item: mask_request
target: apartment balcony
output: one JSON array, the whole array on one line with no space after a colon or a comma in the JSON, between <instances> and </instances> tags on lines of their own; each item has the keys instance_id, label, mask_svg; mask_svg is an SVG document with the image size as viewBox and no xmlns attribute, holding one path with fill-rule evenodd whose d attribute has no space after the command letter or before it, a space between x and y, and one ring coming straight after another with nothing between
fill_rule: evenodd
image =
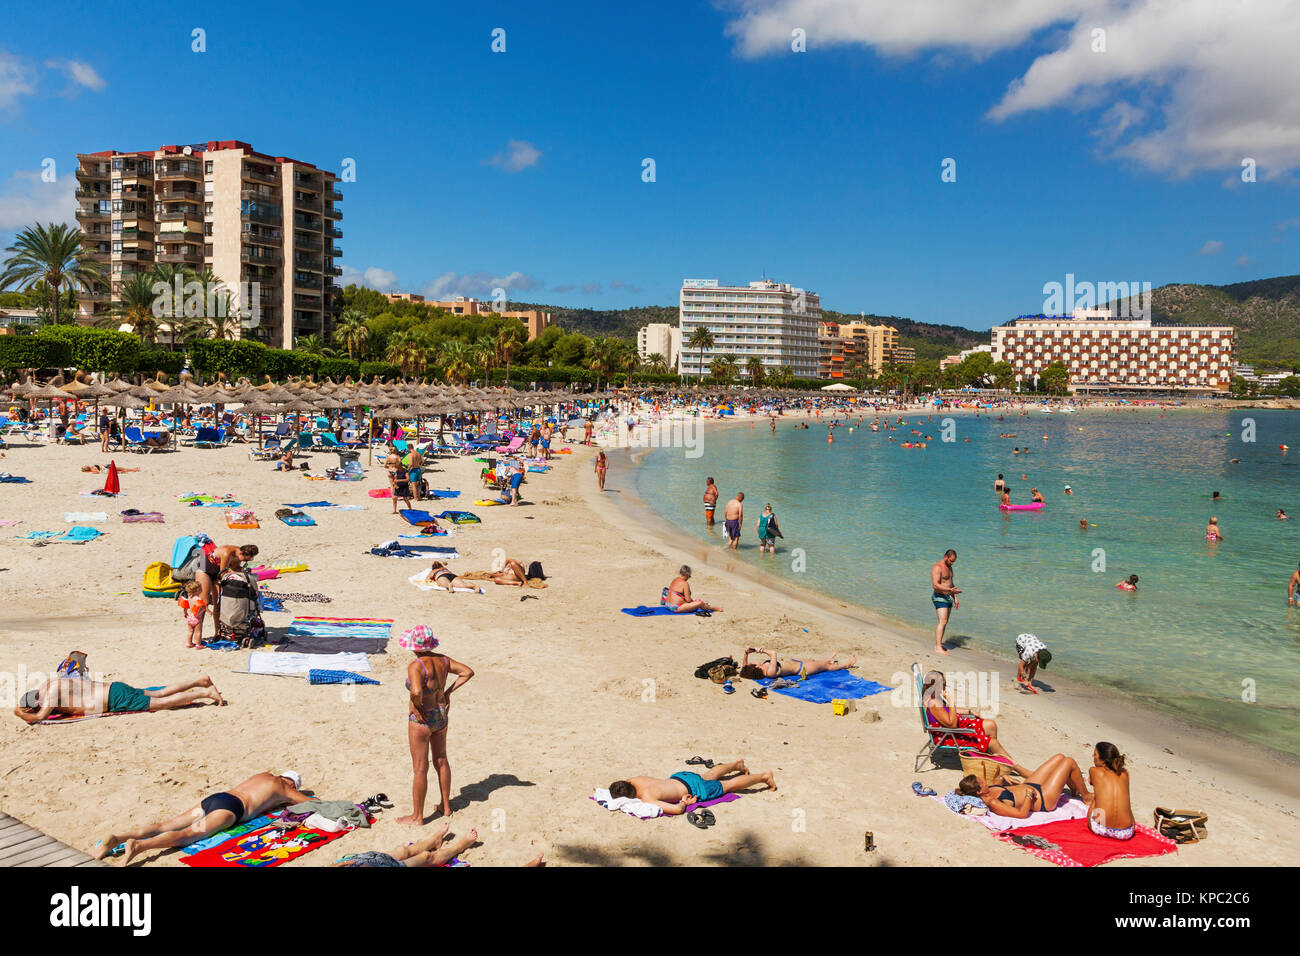
<instances>
[{"instance_id":1,"label":"apartment balcony","mask_svg":"<svg viewBox=\"0 0 1300 956\"><path fill-rule=\"evenodd\" d=\"M330 207L326 209L324 214L328 218L336 220L343 218L343 212L339 209Z\"/></svg>"},{"instance_id":2,"label":"apartment balcony","mask_svg":"<svg viewBox=\"0 0 1300 956\"><path fill-rule=\"evenodd\" d=\"M279 189L271 189L264 187L246 187L241 188L241 199L264 203L279 205L281 201Z\"/></svg>"},{"instance_id":3,"label":"apartment balcony","mask_svg":"<svg viewBox=\"0 0 1300 956\"><path fill-rule=\"evenodd\" d=\"M242 176L244 179L278 185L281 183L281 178L278 172L265 171L257 168L245 165L242 171Z\"/></svg>"},{"instance_id":4,"label":"apartment balcony","mask_svg":"<svg viewBox=\"0 0 1300 956\"><path fill-rule=\"evenodd\" d=\"M79 165L75 172L76 178L80 181L106 181L110 178L107 165L100 164L87 167L83 167Z\"/></svg>"},{"instance_id":5,"label":"apartment balcony","mask_svg":"<svg viewBox=\"0 0 1300 956\"><path fill-rule=\"evenodd\" d=\"M150 186L144 186L136 185L134 186L124 186L121 192L122 197L134 200L141 200L146 201L150 199L152 191ZM194 198L198 198L196 194Z\"/></svg>"},{"instance_id":6,"label":"apartment balcony","mask_svg":"<svg viewBox=\"0 0 1300 956\"><path fill-rule=\"evenodd\" d=\"M342 234L341 230L333 226L329 226L324 229L325 236L332 239L342 239Z\"/></svg>"},{"instance_id":7,"label":"apartment balcony","mask_svg":"<svg viewBox=\"0 0 1300 956\"><path fill-rule=\"evenodd\" d=\"M319 293L323 287L323 282L321 278L313 278L296 274L293 279L293 284L296 289L300 289L309 290L310 292Z\"/></svg>"},{"instance_id":8,"label":"apartment balcony","mask_svg":"<svg viewBox=\"0 0 1300 956\"><path fill-rule=\"evenodd\" d=\"M251 209L245 209L241 210L241 219L248 222L271 223L278 224L283 220L278 208L274 207Z\"/></svg>"},{"instance_id":9,"label":"apartment balcony","mask_svg":"<svg viewBox=\"0 0 1300 956\"><path fill-rule=\"evenodd\" d=\"M327 250L327 255L333 258L341 258L343 254L341 248L337 246L331 245Z\"/></svg>"},{"instance_id":10,"label":"apartment balcony","mask_svg":"<svg viewBox=\"0 0 1300 956\"><path fill-rule=\"evenodd\" d=\"M192 220L198 222L202 222L203 216L201 209L191 206L174 209L165 209L157 218L162 221L181 221Z\"/></svg>"},{"instance_id":11,"label":"apartment balcony","mask_svg":"<svg viewBox=\"0 0 1300 956\"><path fill-rule=\"evenodd\" d=\"M248 265L241 269L240 281L249 283L256 282L265 289L274 289L278 291L280 284L278 271L274 265L268 264L260 265Z\"/></svg>"},{"instance_id":12,"label":"apartment balcony","mask_svg":"<svg viewBox=\"0 0 1300 956\"><path fill-rule=\"evenodd\" d=\"M313 232L320 232L322 229L322 221L318 218L295 215L293 221L295 229Z\"/></svg>"},{"instance_id":13,"label":"apartment balcony","mask_svg":"<svg viewBox=\"0 0 1300 956\"><path fill-rule=\"evenodd\" d=\"M294 242L295 248L309 250L319 252L323 249L323 243L319 237L311 234L296 231L294 235Z\"/></svg>"},{"instance_id":14,"label":"apartment balcony","mask_svg":"<svg viewBox=\"0 0 1300 956\"><path fill-rule=\"evenodd\" d=\"M152 249L133 248L131 249L123 249L120 254L121 261L132 261L150 263L155 262L154 253Z\"/></svg>"},{"instance_id":15,"label":"apartment balcony","mask_svg":"<svg viewBox=\"0 0 1300 956\"><path fill-rule=\"evenodd\" d=\"M322 209L321 201L317 198L299 196L295 195L294 200L294 205L296 209L319 214Z\"/></svg>"},{"instance_id":16,"label":"apartment balcony","mask_svg":"<svg viewBox=\"0 0 1300 956\"><path fill-rule=\"evenodd\" d=\"M282 243L282 236L278 234L258 233L250 231L245 231L240 234L243 241L267 246L280 247Z\"/></svg>"},{"instance_id":17,"label":"apartment balcony","mask_svg":"<svg viewBox=\"0 0 1300 956\"><path fill-rule=\"evenodd\" d=\"M265 247L246 247L240 250L240 261L245 263L275 265L279 265L280 259L278 252L272 253L265 252Z\"/></svg>"},{"instance_id":18,"label":"apartment balcony","mask_svg":"<svg viewBox=\"0 0 1300 956\"><path fill-rule=\"evenodd\" d=\"M193 202L201 201L204 195L201 189L181 187L174 185L158 189L155 193L156 199L164 201L174 201L179 200Z\"/></svg>"},{"instance_id":19,"label":"apartment balcony","mask_svg":"<svg viewBox=\"0 0 1300 956\"><path fill-rule=\"evenodd\" d=\"M341 276L342 272L341 268L333 265L326 267L325 271L328 275L336 277Z\"/></svg>"},{"instance_id":20,"label":"apartment balcony","mask_svg":"<svg viewBox=\"0 0 1300 956\"><path fill-rule=\"evenodd\" d=\"M165 180L187 180L201 183L203 179L202 168L196 163L169 165L164 163L157 167L154 174L156 179Z\"/></svg>"},{"instance_id":21,"label":"apartment balcony","mask_svg":"<svg viewBox=\"0 0 1300 956\"><path fill-rule=\"evenodd\" d=\"M322 310L323 305L323 301L320 296L314 295L308 295L295 293L293 299L293 304L296 309L302 309L316 311Z\"/></svg>"},{"instance_id":22,"label":"apartment balcony","mask_svg":"<svg viewBox=\"0 0 1300 956\"><path fill-rule=\"evenodd\" d=\"M327 187L324 195L327 200L331 200L337 202L343 200L343 195L338 189L331 186L332 187Z\"/></svg>"},{"instance_id":23,"label":"apartment balcony","mask_svg":"<svg viewBox=\"0 0 1300 956\"><path fill-rule=\"evenodd\" d=\"M294 253L294 264L295 268L311 270L317 272L321 272L323 267L323 258L318 254L313 256L301 253Z\"/></svg>"},{"instance_id":24,"label":"apartment balcony","mask_svg":"<svg viewBox=\"0 0 1300 956\"><path fill-rule=\"evenodd\" d=\"M321 179L319 174L295 171L293 179L295 187L316 191L321 191Z\"/></svg>"},{"instance_id":25,"label":"apartment balcony","mask_svg":"<svg viewBox=\"0 0 1300 956\"><path fill-rule=\"evenodd\" d=\"M75 198L86 200L111 200L112 196L111 191L104 189L78 188L75 192Z\"/></svg>"},{"instance_id":26,"label":"apartment balcony","mask_svg":"<svg viewBox=\"0 0 1300 956\"><path fill-rule=\"evenodd\" d=\"M167 251L157 256L157 261L161 263L169 263L173 264L182 263L192 264L197 263L202 263L204 257L202 249L193 249L189 250L183 250Z\"/></svg>"},{"instance_id":27,"label":"apartment balcony","mask_svg":"<svg viewBox=\"0 0 1300 956\"><path fill-rule=\"evenodd\" d=\"M151 169L146 169L138 167L132 167L116 171L123 180L130 179L134 180L143 179L153 179L153 173Z\"/></svg>"},{"instance_id":28,"label":"apartment balcony","mask_svg":"<svg viewBox=\"0 0 1300 956\"><path fill-rule=\"evenodd\" d=\"M76 214L77 219L87 219L91 220L100 219L106 219L110 218L111 214L109 210L96 207L84 207L78 207Z\"/></svg>"}]
</instances>

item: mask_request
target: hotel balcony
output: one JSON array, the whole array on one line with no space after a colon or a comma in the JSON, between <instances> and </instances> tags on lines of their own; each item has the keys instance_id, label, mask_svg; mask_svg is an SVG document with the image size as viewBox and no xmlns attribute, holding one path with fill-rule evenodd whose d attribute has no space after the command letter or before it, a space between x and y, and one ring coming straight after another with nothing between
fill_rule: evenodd
<instances>
[{"instance_id":1,"label":"hotel balcony","mask_svg":"<svg viewBox=\"0 0 1300 956\"><path fill-rule=\"evenodd\" d=\"M180 185L169 185L156 190L155 195L158 200L167 201L174 201L178 200L194 202L202 201L204 194L201 188L186 188Z\"/></svg>"},{"instance_id":2,"label":"hotel balcony","mask_svg":"<svg viewBox=\"0 0 1300 956\"><path fill-rule=\"evenodd\" d=\"M240 261L246 263L272 265L278 265L281 257L278 251L270 251L265 247L259 247L246 246L240 250Z\"/></svg>"},{"instance_id":3,"label":"hotel balcony","mask_svg":"<svg viewBox=\"0 0 1300 956\"><path fill-rule=\"evenodd\" d=\"M342 272L341 268L333 265L326 267L325 271L328 275L336 277L341 276Z\"/></svg>"},{"instance_id":4,"label":"hotel balcony","mask_svg":"<svg viewBox=\"0 0 1300 956\"><path fill-rule=\"evenodd\" d=\"M319 173L308 173L300 171L295 171L293 179L295 187L316 191L321 191L321 178Z\"/></svg>"},{"instance_id":5,"label":"hotel balcony","mask_svg":"<svg viewBox=\"0 0 1300 956\"><path fill-rule=\"evenodd\" d=\"M79 165L75 172L76 178L80 181L106 181L110 178L107 164L91 164L84 167Z\"/></svg>"},{"instance_id":6,"label":"hotel balcony","mask_svg":"<svg viewBox=\"0 0 1300 956\"><path fill-rule=\"evenodd\" d=\"M299 252L294 253L294 264L296 268L312 270L316 272L321 272L323 268L323 259L320 254L312 255Z\"/></svg>"},{"instance_id":7,"label":"hotel balcony","mask_svg":"<svg viewBox=\"0 0 1300 956\"><path fill-rule=\"evenodd\" d=\"M240 193L241 199L264 203L279 205L281 201L280 190L262 186L252 187L244 186Z\"/></svg>"},{"instance_id":8,"label":"hotel balcony","mask_svg":"<svg viewBox=\"0 0 1300 956\"><path fill-rule=\"evenodd\" d=\"M342 210L330 207L325 210L325 217L337 220L343 218L343 214Z\"/></svg>"},{"instance_id":9,"label":"hotel balcony","mask_svg":"<svg viewBox=\"0 0 1300 956\"><path fill-rule=\"evenodd\" d=\"M331 200L337 202L343 200L343 195L338 189L331 186L327 188L324 195L327 200Z\"/></svg>"},{"instance_id":10,"label":"hotel balcony","mask_svg":"<svg viewBox=\"0 0 1300 956\"><path fill-rule=\"evenodd\" d=\"M137 166L115 171L124 181L128 179L132 180L147 179L152 180L153 173L151 168L144 168Z\"/></svg>"},{"instance_id":11,"label":"hotel balcony","mask_svg":"<svg viewBox=\"0 0 1300 956\"><path fill-rule=\"evenodd\" d=\"M295 293L293 299L293 304L296 309L302 309L314 311L322 310L323 302L320 296L316 295L307 295Z\"/></svg>"},{"instance_id":12,"label":"hotel balcony","mask_svg":"<svg viewBox=\"0 0 1300 956\"><path fill-rule=\"evenodd\" d=\"M155 262L153 249L136 248L130 249L123 249L120 254L121 261L131 261L151 263Z\"/></svg>"},{"instance_id":13,"label":"hotel balcony","mask_svg":"<svg viewBox=\"0 0 1300 956\"><path fill-rule=\"evenodd\" d=\"M295 231L294 238L294 242L295 248L315 251L320 252L323 248L323 243L319 237L310 233L306 233Z\"/></svg>"},{"instance_id":14,"label":"hotel balcony","mask_svg":"<svg viewBox=\"0 0 1300 956\"><path fill-rule=\"evenodd\" d=\"M111 192L106 189L78 188L75 192L75 198L86 200L111 200L113 197Z\"/></svg>"},{"instance_id":15,"label":"hotel balcony","mask_svg":"<svg viewBox=\"0 0 1300 956\"><path fill-rule=\"evenodd\" d=\"M322 222L319 218L311 217L295 214L293 218L294 226L296 230L304 230L310 232L320 232L322 228Z\"/></svg>"},{"instance_id":16,"label":"hotel balcony","mask_svg":"<svg viewBox=\"0 0 1300 956\"><path fill-rule=\"evenodd\" d=\"M242 241L249 243L254 243L265 246L271 246L278 249L282 243L282 238L278 235L272 235L247 232L240 233Z\"/></svg>"},{"instance_id":17,"label":"hotel balcony","mask_svg":"<svg viewBox=\"0 0 1300 956\"><path fill-rule=\"evenodd\" d=\"M125 198L140 201L147 201L151 198L152 190L150 186L134 185L132 186L124 186L121 192L122 197Z\"/></svg>"},{"instance_id":18,"label":"hotel balcony","mask_svg":"<svg viewBox=\"0 0 1300 956\"><path fill-rule=\"evenodd\" d=\"M341 258L343 254L341 248L332 244L327 251L327 255L333 258Z\"/></svg>"},{"instance_id":19,"label":"hotel balcony","mask_svg":"<svg viewBox=\"0 0 1300 956\"><path fill-rule=\"evenodd\" d=\"M319 214L322 208L321 201L317 198L294 195L294 205L296 209L303 210L307 212Z\"/></svg>"},{"instance_id":20,"label":"hotel balcony","mask_svg":"<svg viewBox=\"0 0 1300 956\"><path fill-rule=\"evenodd\" d=\"M162 221L181 221L192 220L201 223L203 219L203 213L201 209L195 206L185 206L185 207L165 209L157 218Z\"/></svg>"},{"instance_id":21,"label":"hotel balcony","mask_svg":"<svg viewBox=\"0 0 1300 956\"><path fill-rule=\"evenodd\" d=\"M241 210L241 219L252 222L271 223L279 224L282 220L282 216L278 207L272 206L262 208Z\"/></svg>"},{"instance_id":22,"label":"hotel balcony","mask_svg":"<svg viewBox=\"0 0 1300 956\"><path fill-rule=\"evenodd\" d=\"M342 239L342 234L341 230L334 226L328 226L323 230L326 237L334 239Z\"/></svg>"}]
</instances>

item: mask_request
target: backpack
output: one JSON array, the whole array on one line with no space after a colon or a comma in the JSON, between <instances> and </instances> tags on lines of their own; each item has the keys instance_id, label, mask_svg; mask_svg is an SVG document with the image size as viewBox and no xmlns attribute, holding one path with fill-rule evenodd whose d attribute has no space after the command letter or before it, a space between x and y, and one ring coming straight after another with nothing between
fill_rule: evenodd
<instances>
[{"instance_id":1,"label":"backpack","mask_svg":"<svg viewBox=\"0 0 1300 956\"><path fill-rule=\"evenodd\" d=\"M546 576L543 571L542 564L538 561L533 561L528 564L527 569L526 576L529 580L536 579L544 580Z\"/></svg>"},{"instance_id":2,"label":"backpack","mask_svg":"<svg viewBox=\"0 0 1300 956\"><path fill-rule=\"evenodd\" d=\"M175 582L186 582L195 580L195 573L204 566L205 555L202 547L197 538L193 536L182 536L175 541L171 558L171 579Z\"/></svg>"}]
</instances>

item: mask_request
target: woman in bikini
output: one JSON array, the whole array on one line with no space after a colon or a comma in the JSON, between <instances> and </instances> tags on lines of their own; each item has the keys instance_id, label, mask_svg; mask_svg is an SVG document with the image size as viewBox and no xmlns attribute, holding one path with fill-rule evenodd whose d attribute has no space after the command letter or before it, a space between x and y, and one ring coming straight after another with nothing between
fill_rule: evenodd
<instances>
[{"instance_id":1,"label":"woman in bikini","mask_svg":"<svg viewBox=\"0 0 1300 956\"><path fill-rule=\"evenodd\" d=\"M1130 801L1129 773L1125 767L1125 758L1111 742L1098 742L1093 751L1093 765L1089 770L1089 781L1093 789L1089 812L1089 826L1094 834L1118 840L1130 840L1136 829Z\"/></svg>"},{"instance_id":2,"label":"woman in bikini","mask_svg":"<svg viewBox=\"0 0 1300 956\"><path fill-rule=\"evenodd\" d=\"M509 586L526 586L528 578L525 569L518 560L506 558L503 569L491 575L491 579L495 584Z\"/></svg>"},{"instance_id":3,"label":"woman in bikini","mask_svg":"<svg viewBox=\"0 0 1300 956\"><path fill-rule=\"evenodd\" d=\"M951 696L946 688L946 680L941 672L932 670L925 675L922 696L928 722L934 728L962 728L976 731L975 741L971 741L968 735L944 738L948 745L969 746L973 743L980 752L1004 756L1010 759L1010 755L997 739L997 724L993 719L981 717L973 713L960 713L952 702ZM1013 768L1024 777L1025 771L1018 765L1013 763Z\"/></svg>"},{"instance_id":4,"label":"woman in bikini","mask_svg":"<svg viewBox=\"0 0 1300 956\"><path fill-rule=\"evenodd\" d=\"M847 662L840 662L836 653L827 659L819 660L790 658L783 661L770 651L764 649L750 647L745 650L739 676L748 679L794 677L801 680L815 674L830 671L846 670L856 665L856 655L852 655ZM750 653L765 654L769 660L756 664L749 664Z\"/></svg>"},{"instance_id":5,"label":"woman in bikini","mask_svg":"<svg viewBox=\"0 0 1300 956\"><path fill-rule=\"evenodd\" d=\"M435 651L439 643L428 626L420 625L404 631L397 641L400 646L416 655L408 667L407 687L409 691L408 737L413 767L413 811L411 815L399 818L398 822L423 826L430 762L436 767L441 797L440 813L446 818L452 814L450 803L451 776L446 747L450 695L475 675L471 668ZM448 675L455 675L455 681L447 687Z\"/></svg>"},{"instance_id":6,"label":"woman in bikini","mask_svg":"<svg viewBox=\"0 0 1300 956\"><path fill-rule=\"evenodd\" d=\"M604 491L606 473L608 466L608 460L605 453L602 449L595 458L595 471L597 478L599 490Z\"/></svg>"},{"instance_id":7,"label":"woman in bikini","mask_svg":"<svg viewBox=\"0 0 1300 956\"><path fill-rule=\"evenodd\" d=\"M675 613L694 613L701 610L709 612L722 611L721 607L713 606L702 600L693 598L689 583L692 572L690 566L684 565L679 568L679 574L670 584L667 589L666 600L667 606L672 607Z\"/></svg>"},{"instance_id":8,"label":"woman in bikini","mask_svg":"<svg viewBox=\"0 0 1300 956\"><path fill-rule=\"evenodd\" d=\"M480 590L479 586L473 581L457 576L442 561L434 561L429 572L424 576L424 583L434 585L448 593L454 593L456 588L461 587L476 591Z\"/></svg>"},{"instance_id":9,"label":"woman in bikini","mask_svg":"<svg viewBox=\"0 0 1300 956\"><path fill-rule=\"evenodd\" d=\"M960 794L977 797L985 803L989 812L995 815L1022 819L1037 811L1051 811L1055 809L1064 789L1068 788L1090 806L1093 800L1075 759L1057 753L1034 771L1026 775L1023 783L1015 783L1004 777L985 787L975 775L968 775L961 780L957 789Z\"/></svg>"}]
</instances>

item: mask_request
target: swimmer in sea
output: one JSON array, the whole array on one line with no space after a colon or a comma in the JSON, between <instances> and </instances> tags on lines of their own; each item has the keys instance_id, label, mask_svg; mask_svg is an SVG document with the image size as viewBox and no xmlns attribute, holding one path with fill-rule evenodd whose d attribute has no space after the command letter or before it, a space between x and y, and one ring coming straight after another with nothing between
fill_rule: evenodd
<instances>
[{"instance_id":1,"label":"swimmer in sea","mask_svg":"<svg viewBox=\"0 0 1300 956\"><path fill-rule=\"evenodd\" d=\"M1000 494L1004 491L1005 483L1004 478L1002 474L998 474L997 478L994 484L995 493Z\"/></svg>"},{"instance_id":2,"label":"swimmer in sea","mask_svg":"<svg viewBox=\"0 0 1300 956\"><path fill-rule=\"evenodd\" d=\"M1225 539L1218 525L1218 521L1217 517L1211 517L1205 531L1205 536L1207 541L1221 541Z\"/></svg>"},{"instance_id":3,"label":"swimmer in sea","mask_svg":"<svg viewBox=\"0 0 1300 956\"><path fill-rule=\"evenodd\" d=\"M1134 591L1138 590L1137 585L1139 579L1138 575L1134 574L1127 579L1118 583L1115 588L1127 591Z\"/></svg>"},{"instance_id":4,"label":"swimmer in sea","mask_svg":"<svg viewBox=\"0 0 1300 956\"><path fill-rule=\"evenodd\" d=\"M1080 530L1086 530L1088 526L1088 523L1086 519L1080 519Z\"/></svg>"},{"instance_id":5,"label":"swimmer in sea","mask_svg":"<svg viewBox=\"0 0 1300 956\"><path fill-rule=\"evenodd\" d=\"M1010 506L1011 502L1008 489L1004 487L1001 492L1000 501L1000 506Z\"/></svg>"},{"instance_id":6,"label":"swimmer in sea","mask_svg":"<svg viewBox=\"0 0 1300 956\"><path fill-rule=\"evenodd\" d=\"M1221 496L1219 491L1214 491L1212 494L1212 501L1217 501L1222 500Z\"/></svg>"},{"instance_id":7,"label":"swimmer in sea","mask_svg":"<svg viewBox=\"0 0 1300 956\"><path fill-rule=\"evenodd\" d=\"M1032 501L1036 503L1045 503L1043 498L1041 494L1036 487L1031 489L1032 497Z\"/></svg>"},{"instance_id":8,"label":"swimmer in sea","mask_svg":"<svg viewBox=\"0 0 1300 956\"><path fill-rule=\"evenodd\" d=\"M1276 515L1277 520L1287 520L1289 516L1285 512L1284 510L1279 508Z\"/></svg>"},{"instance_id":9,"label":"swimmer in sea","mask_svg":"<svg viewBox=\"0 0 1300 956\"><path fill-rule=\"evenodd\" d=\"M1072 495L1073 493L1071 486L1065 484L1064 490L1064 494L1068 495Z\"/></svg>"},{"instance_id":10,"label":"swimmer in sea","mask_svg":"<svg viewBox=\"0 0 1300 956\"><path fill-rule=\"evenodd\" d=\"M1300 605L1300 568L1290 576L1287 587L1288 599L1288 604L1293 606Z\"/></svg>"}]
</instances>

